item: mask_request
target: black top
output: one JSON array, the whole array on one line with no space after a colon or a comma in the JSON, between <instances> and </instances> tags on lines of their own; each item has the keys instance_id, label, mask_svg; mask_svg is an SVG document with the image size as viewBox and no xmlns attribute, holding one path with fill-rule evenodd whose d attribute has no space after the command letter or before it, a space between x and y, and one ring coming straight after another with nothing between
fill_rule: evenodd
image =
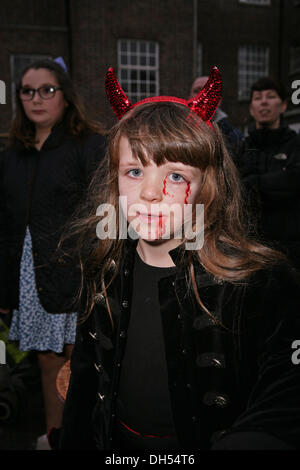
<instances>
[{"instance_id":1,"label":"black top","mask_svg":"<svg viewBox=\"0 0 300 470\"><path fill-rule=\"evenodd\" d=\"M158 283L161 278L171 275L176 271L176 267L164 268L152 266L143 262L136 253L134 271L132 306L125 351L120 380L118 407L118 415L121 421L125 423L132 429L143 435L165 436L174 434L168 384L168 375L166 361L158 294Z\"/></svg>"}]
</instances>

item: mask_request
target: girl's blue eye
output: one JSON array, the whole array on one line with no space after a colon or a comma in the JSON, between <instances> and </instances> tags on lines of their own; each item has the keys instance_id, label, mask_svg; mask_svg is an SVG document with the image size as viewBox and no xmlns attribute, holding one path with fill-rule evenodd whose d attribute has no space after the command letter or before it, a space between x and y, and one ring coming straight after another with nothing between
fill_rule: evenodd
<instances>
[{"instance_id":1,"label":"girl's blue eye","mask_svg":"<svg viewBox=\"0 0 300 470\"><path fill-rule=\"evenodd\" d=\"M172 173L170 176L171 181L175 183L179 183L185 181L184 177L179 174L175 173Z\"/></svg>"},{"instance_id":2,"label":"girl's blue eye","mask_svg":"<svg viewBox=\"0 0 300 470\"><path fill-rule=\"evenodd\" d=\"M137 169L133 169L128 171L129 176L130 176L134 178L136 178L140 176L141 174L141 170Z\"/></svg>"}]
</instances>

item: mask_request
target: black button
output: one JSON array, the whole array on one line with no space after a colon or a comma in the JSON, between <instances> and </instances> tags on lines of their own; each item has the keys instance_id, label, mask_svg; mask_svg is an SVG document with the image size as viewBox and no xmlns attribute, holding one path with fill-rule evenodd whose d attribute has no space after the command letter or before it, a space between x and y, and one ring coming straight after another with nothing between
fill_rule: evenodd
<instances>
[{"instance_id":1,"label":"black button","mask_svg":"<svg viewBox=\"0 0 300 470\"><path fill-rule=\"evenodd\" d=\"M222 395L218 395L217 397L216 395L215 402L216 406L221 407L226 407L228 405L229 401L227 397Z\"/></svg>"},{"instance_id":2,"label":"black button","mask_svg":"<svg viewBox=\"0 0 300 470\"><path fill-rule=\"evenodd\" d=\"M127 300L123 300L122 302L122 306L125 308L129 307L128 306L128 301Z\"/></svg>"},{"instance_id":3,"label":"black button","mask_svg":"<svg viewBox=\"0 0 300 470\"><path fill-rule=\"evenodd\" d=\"M103 304L105 302L105 298L103 294L99 293L97 293L94 298L96 303L99 304Z\"/></svg>"},{"instance_id":4,"label":"black button","mask_svg":"<svg viewBox=\"0 0 300 470\"><path fill-rule=\"evenodd\" d=\"M196 359L196 365L201 368L210 367L221 368L225 368L225 358L224 354L212 352L206 352L208 353L203 353L198 355Z\"/></svg>"},{"instance_id":5,"label":"black button","mask_svg":"<svg viewBox=\"0 0 300 470\"><path fill-rule=\"evenodd\" d=\"M119 336L121 337L119 338L125 338L126 336L126 332L122 330L123 331L121 331Z\"/></svg>"},{"instance_id":6,"label":"black button","mask_svg":"<svg viewBox=\"0 0 300 470\"><path fill-rule=\"evenodd\" d=\"M212 406L214 405L218 407L223 408L229 405L230 401L228 396L225 394L214 391L209 391L208 393L207 391L203 397L203 403L208 406Z\"/></svg>"},{"instance_id":7,"label":"black button","mask_svg":"<svg viewBox=\"0 0 300 470\"><path fill-rule=\"evenodd\" d=\"M124 270L124 274L127 278L128 277L130 273L131 272L127 269Z\"/></svg>"},{"instance_id":8,"label":"black button","mask_svg":"<svg viewBox=\"0 0 300 470\"><path fill-rule=\"evenodd\" d=\"M99 398L101 402L103 402L105 398L105 395L102 395L99 391L98 394L98 398Z\"/></svg>"}]
</instances>

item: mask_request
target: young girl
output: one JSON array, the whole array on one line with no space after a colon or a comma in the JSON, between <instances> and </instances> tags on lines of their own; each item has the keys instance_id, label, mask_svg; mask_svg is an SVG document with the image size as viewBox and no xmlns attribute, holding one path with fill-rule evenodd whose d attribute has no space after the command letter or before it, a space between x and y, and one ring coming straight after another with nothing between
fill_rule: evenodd
<instances>
[{"instance_id":1,"label":"young girl","mask_svg":"<svg viewBox=\"0 0 300 470\"><path fill-rule=\"evenodd\" d=\"M76 224L76 230L82 231L82 261L83 267L82 316L71 361L71 376L65 407L59 447L65 449L287 449L299 447L300 427L300 367L292 362L293 343L300 335L300 290L296 276L280 254L247 237L242 216L239 183L235 167L227 152L220 131L210 122L219 101L221 84L219 72L214 68L204 89L194 99L187 101L172 97L149 98L132 106L117 82L112 69L108 71L106 84L108 96L119 121L111 131L105 165L95 176L89 203L90 217ZM197 211L198 205L204 208L203 224L198 224L201 211ZM127 231L133 236L125 236L122 215L127 219ZM187 206L192 206L191 217L185 217ZM108 227L112 219L116 222L115 230Z\"/></svg>"},{"instance_id":2,"label":"young girl","mask_svg":"<svg viewBox=\"0 0 300 470\"><path fill-rule=\"evenodd\" d=\"M10 144L1 161L0 200L0 312L13 312L10 329L10 339L18 342L21 351L36 351L41 371L45 405L47 430L60 425L63 405L57 396L56 385L56 375L61 366L70 356L75 339L77 314L74 302L75 293L80 284L80 278L74 264L55 252L65 225L83 196L93 173L104 153L104 137L100 134L102 127L87 118L79 97L70 78L60 65L48 60L33 63L23 71L16 98L17 110L10 132Z\"/></svg>"}]
</instances>

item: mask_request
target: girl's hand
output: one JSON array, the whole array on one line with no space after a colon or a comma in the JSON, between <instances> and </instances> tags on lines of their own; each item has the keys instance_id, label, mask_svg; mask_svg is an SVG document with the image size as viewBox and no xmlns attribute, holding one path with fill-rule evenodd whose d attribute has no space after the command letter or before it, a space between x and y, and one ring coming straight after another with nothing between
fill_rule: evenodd
<instances>
[{"instance_id":1,"label":"girl's hand","mask_svg":"<svg viewBox=\"0 0 300 470\"><path fill-rule=\"evenodd\" d=\"M4 309L0 308L0 313L7 314L11 311L8 309Z\"/></svg>"}]
</instances>

